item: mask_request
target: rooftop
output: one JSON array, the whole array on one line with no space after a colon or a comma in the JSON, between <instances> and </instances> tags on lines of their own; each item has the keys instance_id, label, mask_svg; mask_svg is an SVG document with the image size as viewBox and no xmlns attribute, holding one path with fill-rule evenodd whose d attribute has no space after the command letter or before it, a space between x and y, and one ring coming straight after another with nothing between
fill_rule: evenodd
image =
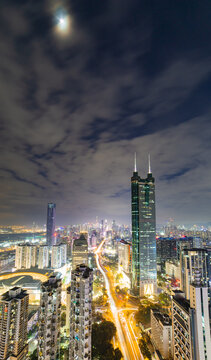
<instances>
[{"instance_id":1,"label":"rooftop","mask_svg":"<svg viewBox=\"0 0 211 360\"><path fill-rule=\"evenodd\" d=\"M10 301L14 299L20 300L27 296L28 296L27 291L22 289L19 287L13 287L13 288L3 294L2 293L1 300L4 301Z\"/></svg>"},{"instance_id":2,"label":"rooftop","mask_svg":"<svg viewBox=\"0 0 211 360\"><path fill-rule=\"evenodd\" d=\"M36 280L32 278L32 276L25 274L27 275L21 275L17 276L17 273L14 277L13 275L15 275L11 273L11 277L10 275L9 277L4 279L0 279L0 288L6 287L11 287L11 288L15 286L18 287L26 287L30 284L31 287L35 288L39 288L40 286L40 280L36 279Z\"/></svg>"},{"instance_id":3,"label":"rooftop","mask_svg":"<svg viewBox=\"0 0 211 360\"><path fill-rule=\"evenodd\" d=\"M172 321L170 317L166 314L159 312L161 311L155 310L153 309L152 311L154 316L156 316L154 317L164 325L162 326L170 326L172 325Z\"/></svg>"},{"instance_id":4,"label":"rooftop","mask_svg":"<svg viewBox=\"0 0 211 360\"><path fill-rule=\"evenodd\" d=\"M78 265L74 271L72 273L79 275L82 275L83 278L88 278L90 274L90 272L91 274L93 270L86 266L87 265L81 264L79 265Z\"/></svg>"},{"instance_id":5,"label":"rooftop","mask_svg":"<svg viewBox=\"0 0 211 360\"><path fill-rule=\"evenodd\" d=\"M81 234L79 238L74 240L73 246L75 247L76 246L80 246L87 245L88 248L88 243L86 237L85 238L84 234Z\"/></svg>"},{"instance_id":6,"label":"rooftop","mask_svg":"<svg viewBox=\"0 0 211 360\"><path fill-rule=\"evenodd\" d=\"M180 297L176 295L177 296L173 296L173 301L177 303L181 308L189 314L190 304L190 303L187 299Z\"/></svg>"},{"instance_id":7,"label":"rooftop","mask_svg":"<svg viewBox=\"0 0 211 360\"><path fill-rule=\"evenodd\" d=\"M42 287L44 288L48 287L57 288L59 285L60 287L61 281L61 279L60 279L55 276L51 276L46 282L42 283Z\"/></svg>"}]
</instances>

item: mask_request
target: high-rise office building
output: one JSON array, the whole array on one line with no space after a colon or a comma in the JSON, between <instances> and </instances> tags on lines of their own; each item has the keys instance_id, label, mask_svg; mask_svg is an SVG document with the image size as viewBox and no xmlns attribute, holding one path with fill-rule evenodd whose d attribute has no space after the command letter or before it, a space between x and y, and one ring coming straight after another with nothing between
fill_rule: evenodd
<instances>
[{"instance_id":1,"label":"high-rise office building","mask_svg":"<svg viewBox=\"0 0 211 360\"><path fill-rule=\"evenodd\" d=\"M91 341L92 319L92 292L93 274L92 270L84 265L82 264L77 266L75 270L72 271L71 282L71 304L70 327L70 341L69 356L69 360L91 360Z\"/></svg>"},{"instance_id":2,"label":"high-rise office building","mask_svg":"<svg viewBox=\"0 0 211 360\"><path fill-rule=\"evenodd\" d=\"M26 291L18 287L14 287L5 293L1 296L0 305L0 359L3 360L11 359L12 360L26 360L28 352L27 334L28 314L28 310L29 296Z\"/></svg>"},{"instance_id":3,"label":"high-rise office building","mask_svg":"<svg viewBox=\"0 0 211 360\"><path fill-rule=\"evenodd\" d=\"M156 244L157 264L161 265L161 269L162 271L165 267L165 262L168 260L175 260L177 257L177 243L176 245L177 240L174 238L166 238L160 237L156 239Z\"/></svg>"},{"instance_id":4,"label":"high-rise office building","mask_svg":"<svg viewBox=\"0 0 211 360\"><path fill-rule=\"evenodd\" d=\"M38 360L54 360L59 359L59 348L60 334L61 312L61 280L56 278L55 276L51 276L49 280L43 283L41 287L41 293L40 310L39 319L38 342Z\"/></svg>"},{"instance_id":5,"label":"high-rise office building","mask_svg":"<svg viewBox=\"0 0 211 360\"><path fill-rule=\"evenodd\" d=\"M92 231L92 232L88 238L88 248L91 250L95 249L97 246L97 235L96 231Z\"/></svg>"},{"instance_id":6,"label":"high-rise office building","mask_svg":"<svg viewBox=\"0 0 211 360\"><path fill-rule=\"evenodd\" d=\"M183 237L185 238L181 238L177 239L177 256L179 262L180 260L181 253L183 249L189 249L193 248L193 237Z\"/></svg>"},{"instance_id":7,"label":"high-rise office building","mask_svg":"<svg viewBox=\"0 0 211 360\"><path fill-rule=\"evenodd\" d=\"M132 178L131 179L131 197L132 219L132 289L135 294L142 296L156 293L157 287L156 249L156 232L155 209L155 190L154 179L152 175L149 162L149 169L147 177L144 179L140 178L137 171L136 164L136 158L135 161L135 166Z\"/></svg>"},{"instance_id":8,"label":"high-rise office building","mask_svg":"<svg viewBox=\"0 0 211 360\"><path fill-rule=\"evenodd\" d=\"M74 240L73 246L72 257L72 267L73 271L75 269L77 265L84 264L87 266L88 266L88 243L87 239L83 233L82 233L79 238Z\"/></svg>"},{"instance_id":9,"label":"high-rise office building","mask_svg":"<svg viewBox=\"0 0 211 360\"><path fill-rule=\"evenodd\" d=\"M39 248L38 261L38 268L41 269L48 268L49 266L49 247L45 245L41 245Z\"/></svg>"},{"instance_id":10,"label":"high-rise office building","mask_svg":"<svg viewBox=\"0 0 211 360\"><path fill-rule=\"evenodd\" d=\"M17 245L16 248L15 265L16 269L30 269L31 267L35 267L37 263L37 247L33 245Z\"/></svg>"},{"instance_id":11,"label":"high-rise office building","mask_svg":"<svg viewBox=\"0 0 211 360\"><path fill-rule=\"evenodd\" d=\"M54 236L55 230L55 222L56 208L56 204L54 203L48 203L47 212L47 219L46 236L46 243L48 246L52 246L55 245L55 234Z\"/></svg>"},{"instance_id":12,"label":"high-rise office building","mask_svg":"<svg viewBox=\"0 0 211 360\"><path fill-rule=\"evenodd\" d=\"M204 249L184 249L181 251L180 258L181 281L181 285L180 287L181 289L185 294L186 299L190 300L190 286L193 282L195 277L196 272L200 271L200 277L201 285L208 286L209 279L208 258L208 252Z\"/></svg>"}]
</instances>

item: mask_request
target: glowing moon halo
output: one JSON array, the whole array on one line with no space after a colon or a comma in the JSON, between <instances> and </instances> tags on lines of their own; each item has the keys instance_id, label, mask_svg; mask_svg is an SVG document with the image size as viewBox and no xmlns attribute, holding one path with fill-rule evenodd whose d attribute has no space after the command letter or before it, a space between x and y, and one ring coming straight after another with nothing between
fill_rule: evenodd
<instances>
[{"instance_id":1,"label":"glowing moon halo","mask_svg":"<svg viewBox=\"0 0 211 360\"><path fill-rule=\"evenodd\" d=\"M57 17L57 23L56 27L57 31L58 32L62 34L67 34L69 32L70 28L70 19L68 15L60 17Z\"/></svg>"}]
</instances>

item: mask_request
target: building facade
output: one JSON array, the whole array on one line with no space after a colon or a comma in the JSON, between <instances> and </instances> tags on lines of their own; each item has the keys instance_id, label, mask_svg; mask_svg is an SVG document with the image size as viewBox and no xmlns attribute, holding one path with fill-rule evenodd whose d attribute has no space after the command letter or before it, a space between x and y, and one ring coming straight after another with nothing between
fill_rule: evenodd
<instances>
[{"instance_id":1,"label":"building facade","mask_svg":"<svg viewBox=\"0 0 211 360\"><path fill-rule=\"evenodd\" d=\"M181 253L183 249L189 249L193 248L193 237L186 237L186 236L182 238L178 238L177 241L177 256L179 262L180 260Z\"/></svg>"},{"instance_id":2,"label":"building facade","mask_svg":"<svg viewBox=\"0 0 211 360\"><path fill-rule=\"evenodd\" d=\"M55 230L55 224L56 208L56 204L54 203L48 203L47 212L47 218L46 235L46 243L48 246L52 246L55 245L55 234L54 236Z\"/></svg>"},{"instance_id":3,"label":"building facade","mask_svg":"<svg viewBox=\"0 0 211 360\"><path fill-rule=\"evenodd\" d=\"M172 324L173 346L173 356L174 360L182 360L180 359L189 360L195 360L193 356L193 346L191 329L192 327L192 321L193 311L190 307L188 300L185 299L184 294L180 290L173 296L172 303Z\"/></svg>"},{"instance_id":4,"label":"building facade","mask_svg":"<svg viewBox=\"0 0 211 360\"><path fill-rule=\"evenodd\" d=\"M173 346L173 350L174 360L210 360L211 351L210 326L208 300L208 288L200 284L195 277L195 284L190 284L190 300L185 299L185 294L179 291L173 296L172 305Z\"/></svg>"},{"instance_id":5,"label":"building facade","mask_svg":"<svg viewBox=\"0 0 211 360\"><path fill-rule=\"evenodd\" d=\"M131 256L132 258L131 244L130 244L124 240L122 240L118 242L118 265L120 269L121 267L123 271L128 274L131 272Z\"/></svg>"},{"instance_id":6,"label":"building facade","mask_svg":"<svg viewBox=\"0 0 211 360\"><path fill-rule=\"evenodd\" d=\"M70 292L71 287L69 286L66 290L66 333L69 338L70 334L70 318L71 302L71 290Z\"/></svg>"},{"instance_id":7,"label":"building facade","mask_svg":"<svg viewBox=\"0 0 211 360\"><path fill-rule=\"evenodd\" d=\"M38 268L40 269L44 269L49 267L49 247L45 245L41 245L39 248L38 259Z\"/></svg>"},{"instance_id":8,"label":"building facade","mask_svg":"<svg viewBox=\"0 0 211 360\"><path fill-rule=\"evenodd\" d=\"M73 246L72 257L72 269L74 270L77 266L78 265L83 264L87 266L88 266L88 243L87 239L84 234L81 234L79 238L74 240Z\"/></svg>"},{"instance_id":9,"label":"building facade","mask_svg":"<svg viewBox=\"0 0 211 360\"><path fill-rule=\"evenodd\" d=\"M193 314L194 340L194 351L196 360L209 360L209 356L211 359L211 350L210 327L209 313L208 298L208 288L199 284L201 283L197 283L190 286L190 307L194 310Z\"/></svg>"},{"instance_id":10,"label":"building facade","mask_svg":"<svg viewBox=\"0 0 211 360\"><path fill-rule=\"evenodd\" d=\"M59 359L59 350L60 334L61 312L61 280L56 278L55 276L51 276L49 280L43 283L41 287L41 293L40 310L39 319L38 342L38 360L55 360Z\"/></svg>"},{"instance_id":11,"label":"building facade","mask_svg":"<svg viewBox=\"0 0 211 360\"><path fill-rule=\"evenodd\" d=\"M167 276L173 277L180 281L181 279L181 273L180 266L177 261L166 261L165 266L165 272Z\"/></svg>"},{"instance_id":12,"label":"building facade","mask_svg":"<svg viewBox=\"0 0 211 360\"><path fill-rule=\"evenodd\" d=\"M171 358L172 354L172 321L170 317L166 314L161 313L157 310L151 310L151 337L154 345L157 350L159 350L160 354L161 354L163 359L167 359Z\"/></svg>"},{"instance_id":13,"label":"building facade","mask_svg":"<svg viewBox=\"0 0 211 360\"><path fill-rule=\"evenodd\" d=\"M142 296L149 295L157 292L157 275L156 252L156 232L155 209L155 188L154 179L151 172L150 165L147 178L143 179L139 177L136 167L136 162L133 175L131 179L131 198L132 220L132 289L134 294Z\"/></svg>"},{"instance_id":14,"label":"building facade","mask_svg":"<svg viewBox=\"0 0 211 360\"><path fill-rule=\"evenodd\" d=\"M26 291L18 287L14 287L5 293L1 296L0 305L0 359L3 360L9 359L14 360L26 360L28 352L27 334L28 314L28 310L29 296Z\"/></svg>"},{"instance_id":15,"label":"building facade","mask_svg":"<svg viewBox=\"0 0 211 360\"><path fill-rule=\"evenodd\" d=\"M58 244L60 245L55 245L52 247L51 258L51 267L57 269L55 268L59 268L62 266L66 264L67 260L67 245L65 244Z\"/></svg>"},{"instance_id":16,"label":"building facade","mask_svg":"<svg viewBox=\"0 0 211 360\"><path fill-rule=\"evenodd\" d=\"M209 275L208 260L209 262L208 256L208 252L204 249L184 249L181 251L180 258L181 284L181 289L185 294L186 299L190 299L190 286L194 281L196 272L200 271L200 279L201 285L203 285L208 286L209 280Z\"/></svg>"},{"instance_id":17,"label":"building facade","mask_svg":"<svg viewBox=\"0 0 211 360\"><path fill-rule=\"evenodd\" d=\"M33 245L20 245L16 246L15 265L16 269L30 269L31 267L35 267L37 263L37 247Z\"/></svg>"},{"instance_id":18,"label":"building facade","mask_svg":"<svg viewBox=\"0 0 211 360\"><path fill-rule=\"evenodd\" d=\"M91 342L92 320L92 294L93 274L92 270L83 264L76 266L76 269L72 271L71 284L71 303L70 326L70 341L69 356L69 360L85 360L91 360Z\"/></svg>"},{"instance_id":19,"label":"building facade","mask_svg":"<svg viewBox=\"0 0 211 360\"><path fill-rule=\"evenodd\" d=\"M177 256L177 246L176 242L177 240L173 238L166 238L160 237L156 239L156 248L157 260L157 264L161 265L161 269L163 270L165 266L165 262L169 260L175 260Z\"/></svg>"}]
</instances>

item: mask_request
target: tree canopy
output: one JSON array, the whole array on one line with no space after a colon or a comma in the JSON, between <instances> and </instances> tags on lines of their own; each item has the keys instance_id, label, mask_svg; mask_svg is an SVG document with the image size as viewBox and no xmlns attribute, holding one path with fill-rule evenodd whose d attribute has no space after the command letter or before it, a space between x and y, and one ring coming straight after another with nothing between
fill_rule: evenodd
<instances>
[{"instance_id":1,"label":"tree canopy","mask_svg":"<svg viewBox=\"0 0 211 360\"><path fill-rule=\"evenodd\" d=\"M118 360L122 359L122 355L120 350L118 348L114 349L112 344L111 343L112 338L115 336L116 332L116 328L113 322L107 321L105 320L99 324L95 323L93 324L92 329L92 359L107 360Z\"/></svg>"}]
</instances>

